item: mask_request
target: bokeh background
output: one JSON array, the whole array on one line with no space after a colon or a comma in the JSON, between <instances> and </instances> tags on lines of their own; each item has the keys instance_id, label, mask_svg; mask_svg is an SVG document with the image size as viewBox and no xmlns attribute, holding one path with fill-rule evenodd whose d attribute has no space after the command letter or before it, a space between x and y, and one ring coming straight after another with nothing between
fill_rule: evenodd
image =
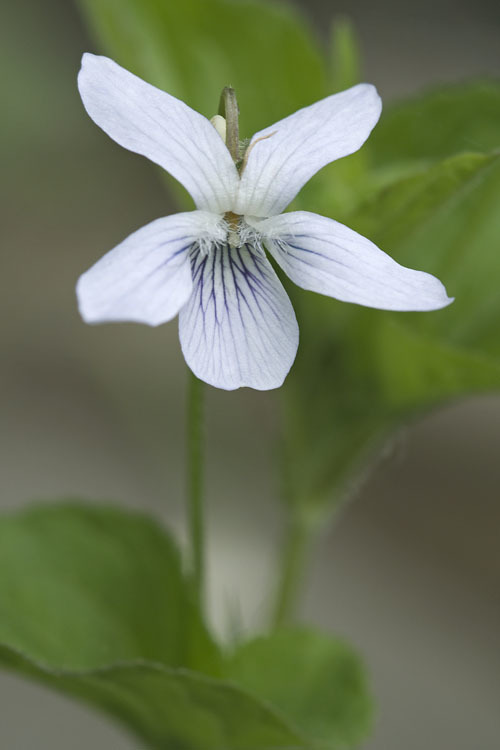
<instances>
[{"instance_id":1,"label":"bokeh background","mask_svg":"<svg viewBox=\"0 0 500 750\"><path fill-rule=\"evenodd\" d=\"M0 508L7 511L37 499L76 495L149 509L182 532L184 367L174 322L157 330L131 325L87 327L78 318L73 291L77 276L130 231L173 209L155 167L113 144L85 115L74 82L83 50L100 51L87 34L73 3L66 0L26 0L4 6L0 32L3 82L0 139L3 166L0 322ZM303 618L348 637L366 658L379 707L375 730L364 750L497 750L500 745L500 602L499 598L500 396L490 396L455 404L412 425L387 449L332 531L325 534L312 566L302 606ZM264 613L282 520L273 469L277 420L274 395L249 391L226 393L210 389L208 396L208 480L213 621L220 630L239 609L249 630ZM421 0L417 3L304 0L304 10L320 35L333 15L347 12L356 24L364 50L366 79L376 84L386 101L440 82L500 73L500 6L494 0ZM130 750L137 746L121 730L83 707L12 676L0 675L0 748L7 750L87 749Z\"/></svg>"}]
</instances>

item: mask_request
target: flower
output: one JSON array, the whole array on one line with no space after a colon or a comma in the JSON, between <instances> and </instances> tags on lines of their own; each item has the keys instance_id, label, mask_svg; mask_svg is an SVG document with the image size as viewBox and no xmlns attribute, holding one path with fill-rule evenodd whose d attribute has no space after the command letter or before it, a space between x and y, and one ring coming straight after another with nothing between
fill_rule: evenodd
<instances>
[{"instance_id":1,"label":"flower","mask_svg":"<svg viewBox=\"0 0 500 750\"><path fill-rule=\"evenodd\" d=\"M85 322L134 321L156 326L179 314L180 343L187 363L197 377L216 387L231 390L245 385L262 391L280 386L294 361L300 332L290 300L266 256L265 248L297 286L345 301L388 310L434 310L451 303L441 282L431 275L402 267L367 239L335 221L306 211L282 213L304 184L323 166L360 148L379 118L382 103L373 85L360 84L308 106L254 135L238 169L224 140L223 121L213 123L177 99L147 83L106 57L84 54L78 87L88 115L117 143L158 163L185 187L195 202L196 210L160 218L133 233L91 267L76 283L80 312Z\"/></svg>"}]
</instances>

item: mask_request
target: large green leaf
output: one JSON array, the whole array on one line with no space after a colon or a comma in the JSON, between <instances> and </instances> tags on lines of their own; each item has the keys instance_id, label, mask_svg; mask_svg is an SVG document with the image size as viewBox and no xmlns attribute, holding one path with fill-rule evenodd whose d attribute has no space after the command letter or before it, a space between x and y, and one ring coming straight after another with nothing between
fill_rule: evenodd
<instances>
[{"instance_id":1,"label":"large green leaf","mask_svg":"<svg viewBox=\"0 0 500 750\"><path fill-rule=\"evenodd\" d=\"M94 669L133 659L151 660L174 667L193 667L216 671L218 660L217 649L207 633L191 599L190 590L183 577L177 549L161 528L148 517L107 507L69 503L51 506L37 506L22 513L3 517L0 524L0 642L29 656L35 661L63 669Z\"/></svg>"},{"instance_id":2,"label":"large green leaf","mask_svg":"<svg viewBox=\"0 0 500 750\"><path fill-rule=\"evenodd\" d=\"M443 311L424 313L390 313L351 306L302 292L293 292L301 330L301 341L298 358L284 389L286 424L285 435L289 468L288 487L291 500L303 507L300 513L321 513L344 494L347 484L391 430L433 406L466 394L500 388L500 296L497 291L500 277L499 235L500 157L496 155L465 154L440 163L382 189L347 219L346 223L372 239L403 264L435 273L446 285L455 302Z\"/></svg>"},{"instance_id":3,"label":"large green leaf","mask_svg":"<svg viewBox=\"0 0 500 750\"><path fill-rule=\"evenodd\" d=\"M411 176L418 169L426 169L436 162L461 153L487 154L500 148L500 81L483 82L444 86L401 102L384 104L381 118L367 142L358 152L323 169L304 189L301 198L303 207L340 219L383 186L390 185L405 176ZM334 38L338 55L342 52L351 31L341 25L336 31ZM352 77L345 80L346 87L356 79ZM349 56L339 70L349 66Z\"/></svg>"},{"instance_id":4,"label":"large green leaf","mask_svg":"<svg viewBox=\"0 0 500 750\"><path fill-rule=\"evenodd\" d=\"M226 674L238 683L280 709L285 715L292 716L297 726L321 747L351 747L363 739L370 727L372 710L371 701L367 690L363 668L356 654L344 642L308 629L301 628L277 631L268 636L262 636L240 646L235 652L226 667Z\"/></svg>"},{"instance_id":5,"label":"large green leaf","mask_svg":"<svg viewBox=\"0 0 500 750\"><path fill-rule=\"evenodd\" d=\"M444 86L416 97L387 106L384 110L379 124L370 139L368 147L376 167L421 162L427 163L463 152L487 153L500 146L500 81L484 81L480 82Z\"/></svg>"},{"instance_id":6,"label":"large green leaf","mask_svg":"<svg viewBox=\"0 0 500 750\"><path fill-rule=\"evenodd\" d=\"M84 700L125 723L148 747L164 750L311 750L311 746L268 706L235 685L185 670L176 670L157 663L137 661L84 671L70 671L38 664L30 657L0 645L0 662L8 668L40 681L57 690Z\"/></svg>"},{"instance_id":7,"label":"large green leaf","mask_svg":"<svg viewBox=\"0 0 500 750\"><path fill-rule=\"evenodd\" d=\"M210 638L193 603L190 588L183 577L177 550L163 530L144 515L105 507L69 503L52 506L41 506L0 518L0 665L85 701L121 721L150 747L166 750L310 750L337 748L337 740L351 737L357 721L363 722L364 688L358 663L346 647L308 633L285 636L273 659L257 645L252 657L270 683L272 672L291 670L293 659L302 670L311 659L307 697L315 687L328 692L321 700L321 711L332 711L326 734L301 715L304 711L288 693L271 695L264 684L252 683L242 665L255 646L244 647L228 661ZM325 659L325 672L320 669L322 654ZM313 716L320 720L319 708ZM282 678L276 675L276 687Z\"/></svg>"},{"instance_id":8,"label":"large green leaf","mask_svg":"<svg viewBox=\"0 0 500 750\"><path fill-rule=\"evenodd\" d=\"M488 358L497 364L500 356L500 340L497 333L500 320L500 296L498 292L500 275L500 213L498 209L500 194L500 154L484 155L466 154L445 161L420 174L397 182L361 206L350 221L351 225L371 238L405 265L430 271L443 280L455 302L443 311L429 314L404 314L397 317L413 330L446 346Z\"/></svg>"},{"instance_id":9,"label":"large green leaf","mask_svg":"<svg viewBox=\"0 0 500 750\"><path fill-rule=\"evenodd\" d=\"M101 43L103 50L118 62L155 85L182 99L209 118L216 113L222 88L227 85L234 86L238 95L241 113L241 133L244 137L324 95L326 85L322 59L303 18L289 4L258 0L184 0L180 2L167 2L163 0L79 0Z\"/></svg>"}]
</instances>

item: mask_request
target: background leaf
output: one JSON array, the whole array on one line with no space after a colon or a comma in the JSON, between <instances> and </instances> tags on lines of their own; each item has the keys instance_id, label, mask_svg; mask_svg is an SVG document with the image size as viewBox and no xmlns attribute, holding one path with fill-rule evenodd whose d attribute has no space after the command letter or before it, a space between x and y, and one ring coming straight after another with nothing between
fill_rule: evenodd
<instances>
[{"instance_id":1,"label":"background leaf","mask_svg":"<svg viewBox=\"0 0 500 750\"><path fill-rule=\"evenodd\" d=\"M3 517L0 524L0 641L42 663L64 669L94 669L133 659L151 660L172 666L192 667L216 673L219 660L218 649L208 634L191 599L190 590L182 574L179 555L173 542L153 520L143 515L113 508L75 503L36 506L19 514Z\"/></svg>"},{"instance_id":2,"label":"background leaf","mask_svg":"<svg viewBox=\"0 0 500 750\"><path fill-rule=\"evenodd\" d=\"M0 647L0 663L9 668L36 679L57 690L84 700L122 721L147 745L158 750L220 750L225 747L234 750L305 750L311 747L268 707L236 686L185 670L175 670L159 664L140 662L112 665L106 668L83 671L67 671L38 664L26 656L6 647Z\"/></svg>"},{"instance_id":3,"label":"background leaf","mask_svg":"<svg viewBox=\"0 0 500 750\"><path fill-rule=\"evenodd\" d=\"M444 310L426 313L392 313L366 309L295 291L294 299L301 329L301 345L295 366L284 388L287 420L284 436L288 447L289 495L312 515L337 502L354 475L391 431L431 407L466 394L491 390L500 387L500 344L497 336L500 319L500 296L497 291L500 274L498 197L500 193L500 157L495 155L465 154L437 164L378 191L346 219L346 223L372 239L402 264L432 272L444 281L455 302Z\"/></svg>"},{"instance_id":4,"label":"background leaf","mask_svg":"<svg viewBox=\"0 0 500 750\"><path fill-rule=\"evenodd\" d=\"M343 642L308 629L301 628L277 631L268 636L262 636L244 644L235 651L225 671L228 676L244 687L268 701L293 719L298 727L322 747L351 747L361 740L368 732L371 722L372 707L365 682L364 671L358 658L349 646Z\"/></svg>"},{"instance_id":5,"label":"background leaf","mask_svg":"<svg viewBox=\"0 0 500 750\"><path fill-rule=\"evenodd\" d=\"M356 153L327 166L305 186L296 205L334 218L347 221L351 212L380 189L446 158L463 153L487 154L500 147L499 127L500 117L500 82L488 81L444 86L395 103L385 102L379 122L362 148ZM333 38L337 75L349 75L349 69L356 70L356 60L350 63L350 58L356 54L356 39L351 28L340 21L334 28ZM354 83L354 72L351 80L346 77L340 88ZM359 81L365 77L359 74Z\"/></svg>"},{"instance_id":6,"label":"background leaf","mask_svg":"<svg viewBox=\"0 0 500 750\"><path fill-rule=\"evenodd\" d=\"M497 209L500 192L500 155L465 154L445 161L420 174L400 181L381 192L359 208L350 221L353 226L370 237L384 248L390 248L397 260L412 267L424 268L444 280L455 302L443 311L426 315L405 314L396 317L421 334L440 341L445 345L496 360L500 354L498 327L500 319L500 296L497 291L500 275L500 256L498 250L500 231L500 214Z\"/></svg>"},{"instance_id":7,"label":"background leaf","mask_svg":"<svg viewBox=\"0 0 500 750\"><path fill-rule=\"evenodd\" d=\"M332 92L342 91L362 81L362 70L360 44L353 25L347 17L338 17L332 25L331 34L331 72Z\"/></svg>"},{"instance_id":8,"label":"background leaf","mask_svg":"<svg viewBox=\"0 0 500 750\"><path fill-rule=\"evenodd\" d=\"M499 147L500 97L500 83L492 80L443 86L437 89L385 107L379 124L373 133L367 145L375 168L415 168L415 164L425 166L440 159L466 152L487 153Z\"/></svg>"},{"instance_id":9,"label":"background leaf","mask_svg":"<svg viewBox=\"0 0 500 750\"><path fill-rule=\"evenodd\" d=\"M367 701L361 670L355 656L342 644L307 631L280 635L241 647L231 658L221 654L207 632L191 599L190 586L184 581L176 548L161 528L146 516L110 508L67 503L53 506L42 506L0 518L0 665L96 706L124 723L151 747L167 750L300 750L333 749L363 731L366 721ZM305 713L307 706L294 691L285 691L284 675L294 668L304 672L304 701L311 700L316 690L318 704L308 721ZM251 663L263 674L263 682L252 676Z\"/></svg>"}]
</instances>

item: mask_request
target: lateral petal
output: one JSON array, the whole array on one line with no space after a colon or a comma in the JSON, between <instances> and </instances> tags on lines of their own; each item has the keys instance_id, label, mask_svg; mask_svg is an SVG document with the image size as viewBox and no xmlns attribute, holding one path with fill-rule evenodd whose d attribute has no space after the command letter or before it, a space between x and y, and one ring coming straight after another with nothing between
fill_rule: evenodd
<instances>
[{"instance_id":1,"label":"lateral petal","mask_svg":"<svg viewBox=\"0 0 500 750\"><path fill-rule=\"evenodd\" d=\"M145 156L165 169L187 189L199 209L223 213L230 209L239 178L235 165L222 139L208 120L179 100L144 81L123 68L109 58L85 53L82 59L82 65L78 78L79 89L86 110L95 123L120 145L132 151Z\"/></svg>"},{"instance_id":2,"label":"lateral petal","mask_svg":"<svg viewBox=\"0 0 500 750\"><path fill-rule=\"evenodd\" d=\"M401 266L369 240L336 221L311 213L302 211L285 214L266 220L253 222L254 227L263 235L266 246L287 275L299 286L344 301L381 309L405 311L422 311L439 309L451 303L453 299L448 297L444 286L438 279L430 274Z\"/></svg>"},{"instance_id":3,"label":"lateral petal","mask_svg":"<svg viewBox=\"0 0 500 750\"><path fill-rule=\"evenodd\" d=\"M367 84L359 84L345 91L330 96L298 111L254 135L250 143L248 160L241 178L238 200L233 210L237 213L262 217L271 216L282 212L303 186L316 172L329 163L357 151L368 137L379 118L381 110L381 101L374 86Z\"/></svg>"},{"instance_id":4,"label":"lateral petal","mask_svg":"<svg viewBox=\"0 0 500 750\"><path fill-rule=\"evenodd\" d=\"M79 278L76 289L80 313L87 323L122 321L138 322L156 326L173 318L188 299L192 290L192 282L189 252L194 243L209 242L212 236L216 242L220 240L221 234L218 217L206 212L194 211L157 219L132 234L98 261Z\"/></svg>"},{"instance_id":5,"label":"lateral petal","mask_svg":"<svg viewBox=\"0 0 500 750\"><path fill-rule=\"evenodd\" d=\"M277 388L282 384L294 360L298 344L298 327L290 300L263 252L246 245L236 249L224 244L219 246L209 255L193 254L192 263L194 288L190 300L182 309L179 316L179 330L182 349L187 363L197 377L216 387L228 390L246 386L259 390Z\"/></svg>"}]
</instances>

